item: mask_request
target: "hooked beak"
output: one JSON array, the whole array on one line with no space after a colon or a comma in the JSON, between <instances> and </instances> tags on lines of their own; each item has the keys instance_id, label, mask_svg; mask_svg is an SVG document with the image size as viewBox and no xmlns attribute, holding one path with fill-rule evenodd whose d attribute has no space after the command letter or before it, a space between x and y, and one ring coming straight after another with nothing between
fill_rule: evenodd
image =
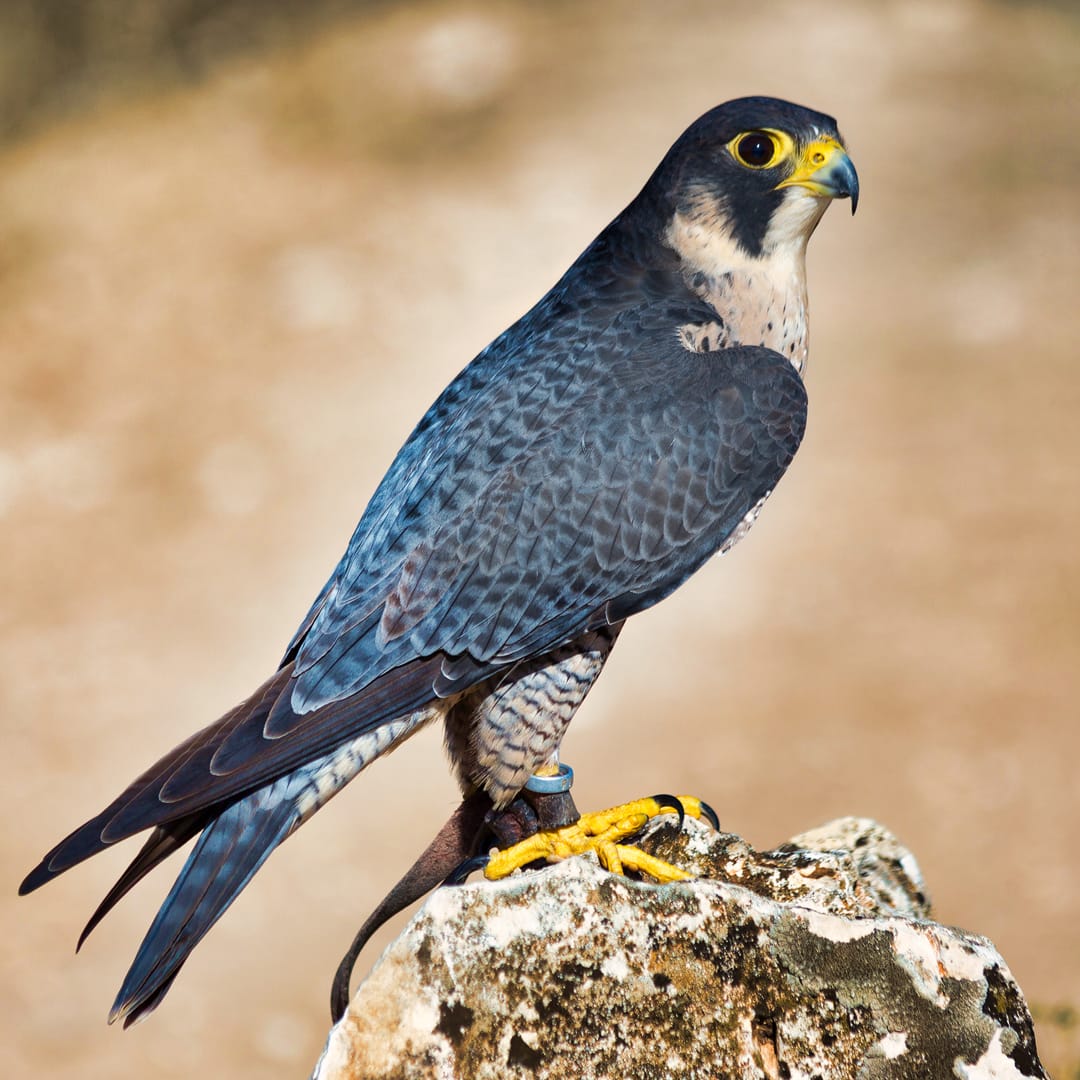
<instances>
[{"instance_id":1,"label":"hooked beak","mask_svg":"<svg viewBox=\"0 0 1080 1080\"><path fill-rule=\"evenodd\" d=\"M800 186L819 196L831 198L850 198L852 203L852 214L856 211L859 195L859 180L853 164L845 149L838 140L830 136L822 136L806 146L792 175L776 187Z\"/></svg>"}]
</instances>

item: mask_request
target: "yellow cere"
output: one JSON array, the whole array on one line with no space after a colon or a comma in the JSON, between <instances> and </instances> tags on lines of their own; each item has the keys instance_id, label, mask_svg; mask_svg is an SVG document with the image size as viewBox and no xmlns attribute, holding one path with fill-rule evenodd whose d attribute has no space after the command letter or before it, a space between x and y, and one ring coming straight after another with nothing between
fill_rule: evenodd
<instances>
[{"instance_id":1,"label":"yellow cere","mask_svg":"<svg viewBox=\"0 0 1080 1080\"><path fill-rule=\"evenodd\" d=\"M836 138L827 135L817 138L806 146L792 175L777 185L778 188L797 185L822 193L827 193L823 185L815 182L815 174L828 167L837 154L846 156L846 150Z\"/></svg>"}]
</instances>

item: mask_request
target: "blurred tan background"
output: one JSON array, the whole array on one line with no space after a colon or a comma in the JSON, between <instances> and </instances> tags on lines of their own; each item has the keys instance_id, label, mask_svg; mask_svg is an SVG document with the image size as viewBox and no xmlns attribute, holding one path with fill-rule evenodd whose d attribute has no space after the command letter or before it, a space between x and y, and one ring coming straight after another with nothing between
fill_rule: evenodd
<instances>
[{"instance_id":1,"label":"blurred tan background","mask_svg":"<svg viewBox=\"0 0 1080 1080\"><path fill-rule=\"evenodd\" d=\"M917 853L941 918L992 938L1034 1005L1043 1059L1058 1077L1080 1077L1076 1009L1080 1004L1078 431L1080 311L1080 18L1074 5L976 2L792 2L312 4L129 4L9 4L0 13L0 543L4 823L0 828L0 1036L10 1077L304 1077L325 1039L329 978L357 925L434 833L457 799L432 730L366 774L277 853L189 962L161 1011L128 1034L104 1026L105 1011L173 874L161 871L122 904L74 959L74 938L132 849L95 859L29 899L15 900L17 882L49 845L104 804L156 756L240 699L272 669L401 441L448 378L539 296L637 190L681 128L715 102L751 92L782 95L838 116L863 180L859 216L835 206L811 244L811 427L798 459L748 541L629 628L563 746L584 808L663 789L697 792L713 801L725 826L766 847L842 813L876 816Z\"/></svg>"}]
</instances>

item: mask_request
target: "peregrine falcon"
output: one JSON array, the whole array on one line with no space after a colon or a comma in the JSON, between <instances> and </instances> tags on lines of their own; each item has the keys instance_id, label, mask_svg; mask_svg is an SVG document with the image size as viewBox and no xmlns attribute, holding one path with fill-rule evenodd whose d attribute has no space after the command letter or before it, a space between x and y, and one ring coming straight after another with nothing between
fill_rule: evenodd
<instances>
[{"instance_id":1,"label":"peregrine falcon","mask_svg":"<svg viewBox=\"0 0 1080 1080\"><path fill-rule=\"evenodd\" d=\"M163 756L102 811L53 848L20 886L24 894L120 840L150 829L146 843L90 920L82 938L151 869L195 836L199 837L138 951L109 1016L130 1025L160 1004L189 953L252 878L271 851L371 762L429 723L442 720L449 757L464 793L485 793L496 811L508 806L533 777L557 774L563 733L599 673L627 618L655 604L746 533L792 459L805 430L806 400L802 376L807 356L806 244L832 198L858 199L858 178L833 118L784 101L754 96L721 104L698 119L676 141L638 195L595 239L544 297L464 368L421 418L367 506L343 556L296 632L277 670L246 700Z\"/></svg>"}]
</instances>

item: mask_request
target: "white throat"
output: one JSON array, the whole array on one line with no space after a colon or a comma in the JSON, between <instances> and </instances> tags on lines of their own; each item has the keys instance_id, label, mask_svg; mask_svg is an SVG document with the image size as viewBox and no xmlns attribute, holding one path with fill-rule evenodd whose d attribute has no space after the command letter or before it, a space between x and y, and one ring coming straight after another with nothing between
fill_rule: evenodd
<instances>
[{"instance_id":1,"label":"white throat","mask_svg":"<svg viewBox=\"0 0 1080 1080\"><path fill-rule=\"evenodd\" d=\"M750 255L732 236L723 206L714 196L703 193L694 200L690 210L673 215L664 240L681 258L687 283L716 310L719 320L704 339L713 350L735 344L762 345L784 354L801 374L808 356L808 323L805 257L807 242L829 202L803 189L793 187L771 218L760 255ZM684 335L684 344L692 348L691 340Z\"/></svg>"}]
</instances>

